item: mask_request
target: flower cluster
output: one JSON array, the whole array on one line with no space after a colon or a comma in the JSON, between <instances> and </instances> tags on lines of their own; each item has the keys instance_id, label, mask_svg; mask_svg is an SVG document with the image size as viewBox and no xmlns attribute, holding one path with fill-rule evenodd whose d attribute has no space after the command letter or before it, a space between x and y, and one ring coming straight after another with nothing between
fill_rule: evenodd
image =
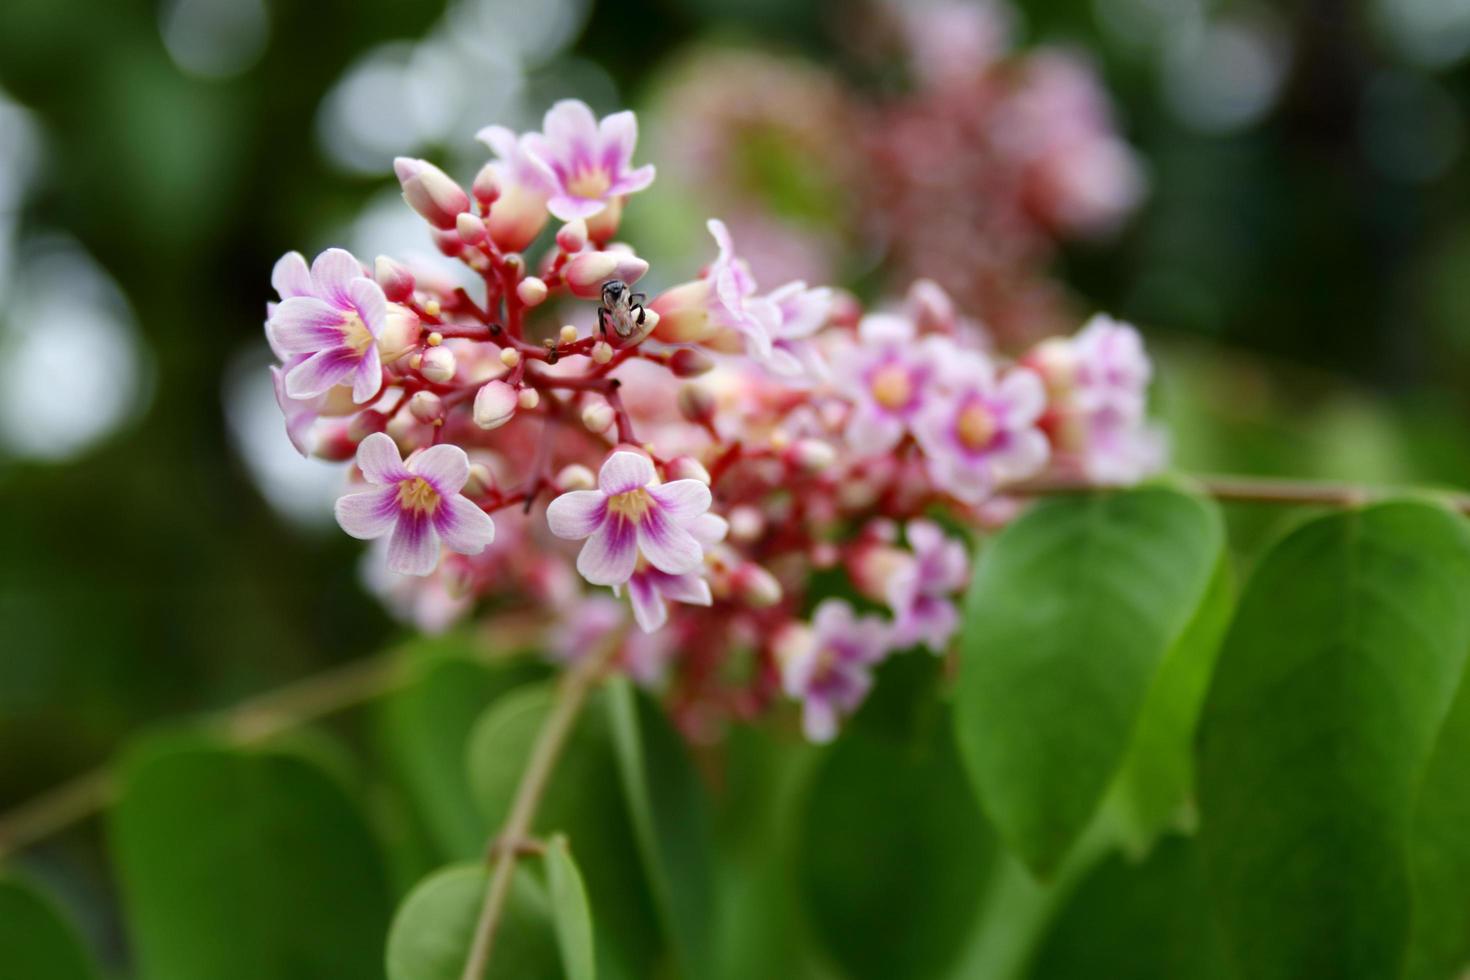
<instances>
[{"instance_id":1,"label":"flower cluster","mask_svg":"<svg viewBox=\"0 0 1470 980\"><path fill-rule=\"evenodd\" d=\"M646 300L634 289L649 265L615 237L627 199L654 179L652 166L634 166L637 126L631 112L598 120L584 104L555 104L541 132L481 131L493 155L466 189L428 161L401 159L394 166L406 201L425 221L440 251L473 272L473 289L383 255L370 266L337 248L311 262L292 252L277 263L265 333L281 362L273 374L290 441L304 454L356 464L335 515L348 535L375 540L371 581L391 607L426 629L442 629L477 607L530 606L544 622L546 650L568 660L613 643L622 667L641 682L664 688L676 718L695 736L767 709L784 693L801 702L808 737L826 740L868 692L875 664L899 650L947 651L959 620L954 603L970 572L965 540L942 529L1002 520L1016 508L1007 491L1039 478L1134 481L1162 461L1145 415L1149 363L1133 328L1099 316L1073 337L1051 339L1010 359L930 281L916 282L901 305L865 312L850 294L793 280L769 289L758 282L723 223L712 219L710 261L697 275ZM814 572L846 572L848 599L810 595ZM553 218L558 224L537 255L527 252Z\"/></svg>"},{"instance_id":2,"label":"flower cluster","mask_svg":"<svg viewBox=\"0 0 1470 980\"><path fill-rule=\"evenodd\" d=\"M1013 44L1010 9L998 0L891 0L860 5L843 22L843 37L856 65L869 64L876 84L856 87L818 66L750 50L701 55L698 71L676 73L661 107L658 131L666 134L670 177L723 208L757 268L834 269L834 254L852 267L882 255L885 278L893 285L923 276L942 284L966 314L981 318L1000 339L1025 342L1054 331L1069 318L1063 290L1046 272L1060 242L1110 235L1137 206L1146 187L1142 165L1117 131L1109 100L1093 66L1079 53L1048 45L1021 51ZM758 153L766 165L747 164Z\"/></svg>"}]
</instances>

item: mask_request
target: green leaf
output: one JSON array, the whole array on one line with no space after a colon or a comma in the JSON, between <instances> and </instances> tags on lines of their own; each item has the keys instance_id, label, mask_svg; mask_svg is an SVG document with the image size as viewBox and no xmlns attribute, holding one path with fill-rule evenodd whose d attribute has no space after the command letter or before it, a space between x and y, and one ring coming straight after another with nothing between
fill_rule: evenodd
<instances>
[{"instance_id":1,"label":"green leaf","mask_svg":"<svg viewBox=\"0 0 1470 980\"><path fill-rule=\"evenodd\" d=\"M1470 758L1470 670L1466 671L1452 709L1441 732L1421 787L1414 823L1411 856L1414 885L1414 918L1409 960L1405 976L1413 980L1434 980L1462 974L1470 959L1470 768L1465 761Z\"/></svg>"},{"instance_id":2,"label":"green leaf","mask_svg":"<svg viewBox=\"0 0 1470 980\"><path fill-rule=\"evenodd\" d=\"M810 784L796 851L797 873L805 907L823 947L854 978L922 978L942 975L960 950L975 918L996 853L993 835L970 789L950 735L949 719L941 715L914 737L899 741L856 727L844 733L822 761Z\"/></svg>"},{"instance_id":3,"label":"green leaf","mask_svg":"<svg viewBox=\"0 0 1470 980\"><path fill-rule=\"evenodd\" d=\"M618 768L639 853L684 975L693 978L712 975L713 874L710 863L713 842L708 800L682 740L670 725L659 706L635 691L625 677L614 677L607 686L607 705Z\"/></svg>"},{"instance_id":4,"label":"green leaf","mask_svg":"<svg viewBox=\"0 0 1470 980\"><path fill-rule=\"evenodd\" d=\"M1180 980L1228 980L1224 947L1211 913L1196 846L1182 837L1163 838L1144 862L1136 864L1117 854L1095 867L1081 882L1056 917L1027 975L1034 980Z\"/></svg>"},{"instance_id":5,"label":"green leaf","mask_svg":"<svg viewBox=\"0 0 1470 980\"><path fill-rule=\"evenodd\" d=\"M500 695L543 674L526 661L489 665L435 647L423 654L410 653L415 680L385 698L381 706L381 734L387 755L438 848L445 857L456 860L471 860L483 852L488 830L471 793L464 764L465 748L472 726L482 711Z\"/></svg>"},{"instance_id":6,"label":"green leaf","mask_svg":"<svg viewBox=\"0 0 1470 980\"><path fill-rule=\"evenodd\" d=\"M604 976L650 976L661 945L658 915L640 864L636 833L627 815L605 707L605 693L599 692L589 699L557 763L540 802L531 831L541 837L563 832L576 852L592 908L596 909L598 972ZM537 685L509 692L489 707L475 724L468 745L469 780L487 827L499 828L504 822L538 733L550 708L552 695L550 685Z\"/></svg>"},{"instance_id":7,"label":"green leaf","mask_svg":"<svg viewBox=\"0 0 1470 980\"><path fill-rule=\"evenodd\" d=\"M1122 831L1134 851L1141 852L1150 847L1156 835L1171 824L1180 827L1182 809L1190 797L1193 786L1194 740L1197 721L1233 609L1234 585L1226 555L1221 553L1205 599L1159 669L1140 714L1129 752L1112 791Z\"/></svg>"},{"instance_id":8,"label":"green leaf","mask_svg":"<svg viewBox=\"0 0 1470 980\"><path fill-rule=\"evenodd\" d=\"M1321 517L1295 530L1263 558L1247 590L1218 662L1201 724L1198 763L1202 853L1237 972L1256 980L1293 977L1381 978L1398 976L1404 965L1411 927L1411 831L1420 784L1460 683L1470 643L1470 528L1456 515L1426 503L1397 502Z\"/></svg>"},{"instance_id":9,"label":"green leaf","mask_svg":"<svg viewBox=\"0 0 1470 980\"><path fill-rule=\"evenodd\" d=\"M1038 505L983 548L972 583L961 640L962 662L957 686L955 721L958 742L978 796L1005 842L1034 872L1045 875L1055 870L1089 822L1124 762L1149 693L1164 661L1203 602L1223 549L1222 525L1213 504L1171 489L1147 489L1055 499Z\"/></svg>"},{"instance_id":10,"label":"green leaf","mask_svg":"<svg viewBox=\"0 0 1470 980\"><path fill-rule=\"evenodd\" d=\"M98 974L79 936L50 900L20 880L6 875L0 878L0 980L96 980Z\"/></svg>"},{"instance_id":11,"label":"green leaf","mask_svg":"<svg viewBox=\"0 0 1470 980\"><path fill-rule=\"evenodd\" d=\"M393 919L387 942L386 965L388 980L460 980L468 956L487 888L488 872L482 864L462 864L443 869L424 880L406 897ZM516 869L506 904L503 908L483 980L560 980L562 975L546 892L525 866ZM348 976L340 973L327 973L322 976Z\"/></svg>"},{"instance_id":12,"label":"green leaf","mask_svg":"<svg viewBox=\"0 0 1470 980\"><path fill-rule=\"evenodd\" d=\"M549 842L545 860L556 938L567 980L596 980L593 924L583 881L569 850L565 836L557 835Z\"/></svg>"},{"instance_id":13,"label":"green leaf","mask_svg":"<svg viewBox=\"0 0 1470 980\"><path fill-rule=\"evenodd\" d=\"M337 781L301 754L276 749L238 750L201 736L158 737L127 757L120 779L119 798L110 818L110 838L140 975L148 980L251 980L383 975L377 944L364 938L384 935L391 907L382 856L359 809Z\"/></svg>"}]
</instances>

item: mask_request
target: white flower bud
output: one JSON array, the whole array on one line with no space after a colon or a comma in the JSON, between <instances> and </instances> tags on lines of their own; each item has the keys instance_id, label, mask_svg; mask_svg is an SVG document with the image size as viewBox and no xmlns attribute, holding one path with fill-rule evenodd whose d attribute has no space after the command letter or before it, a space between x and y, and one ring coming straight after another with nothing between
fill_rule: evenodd
<instances>
[{"instance_id":1,"label":"white flower bud","mask_svg":"<svg viewBox=\"0 0 1470 980\"><path fill-rule=\"evenodd\" d=\"M444 414L443 400L435 393L428 391L418 391L409 399L408 406L409 412L419 421L425 423L432 423L443 418Z\"/></svg>"},{"instance_id":2,"label":"white flower bud","mask_svg":"<svg viewBox=\"0 0 1470 980\"><path fill-rule=\"evenodd\" d=\"M467 211L459 214L456 219L456 231L461 241L468 245L474 245L485 240L487 235L483 219Z\"/></svg>"},{"instance_id":3,"label":"white flower bud","mask_svg":"<svg viewBox=\"0 0 1470 980\"><path fill-rule=\"evenodd\" d=\"M836 452L832 445L820 439L805 438L799 440L791 447L789 456L796 465L809 472L819 472L831 466L836 461Z\"/></svg>"},{"instance_id":4,"label":"white flower bud","mask_svg":"<svg viewBox=\"0 0 1470 980\"><path fill-rule=\"evenodd\" d=\"M452 350L444 346L429 347L423 354L419 371L428 380L439 383L447 383L454 378L457 366L455 356Z\"/></svg>"},{"instance_id":5,"label":"white flower bud","mask_svg":"<svg viewBox=\"0 0 1470 980\"><path fill-rule=\"evenodd\" d=\"M737 569L733 577L733 591L740 601L752 608L768 608L780 602L784 592L777 579L766 569L754 563L745 563Z\"/></svg>"},{"instance_id":6,"label":"white flower bud","mask_svg":"<svg viewBox=\"0 0 1470 980\"><path fill-rule=\"evenodd\" d=\"M579 253L567 263L564 274L568 286L574 295L586 299L600 299L603 283L616 279L631 284L643 276L648 271L648 262L628 252L609 250Z\"/></svg>"},{"instance_id":7,"label":"white flower bud","mask_svg":"<svg viewBox=\"0 0 1470 980\"><path fill-rule=\"evenodd\" d=\"M604 341L599 341L593 345L591 356L594 361L599 364L606 364L611 361L614 353L612 347Z\"/></svg>"},{"instance_id":8,"label":"white flower bud","mask_svg":"<svg viewBox=\"0 0 1470 980\"><path fill-rule=\"evenodd\" d=\"M586 247L588 239L588 230L585 220L577 219L564 225L556 234L556 244L562 251L570 254L579 252Z\"/></svg>"},{"instance_id":9,"label":"white flower bud","mask_svg":"<svg viewBox=\"0 0 1470 980\"><path fill-rule=\"evenodd\" d=\"M472 184L471 192L483 205L488 205L494 202L500 195L499 181L496 176L493 163L487 163L478 172Z\"/></svg>"},{"instance_id":10,"label":"white flower bud","mask_svg":"<svg viewBox=\"0 0 1470 980\"><path fill-rule=\"evenodd\" d=\"M427 161L400 157L394 160L394 168L401 184L404 198L415 211L436 228L447 231L455 228L457 215L470 209L470 202L467 194L458 184L440 169Z\"/></svg>"},{"instance_id":11,"label":"white flower bud","mask_svg":"<svg viewBox=\"0 0 1470 980\"><path fill-rule=\"evenodd\" d=\"M519 391L518 400L519 407L524 410L534 410L539 404L540 398L539 393L535 388L523 388Z\"/></svg>"},{"instance_id":12,"label":"white flower bud","mask_svg":"<svg viewBox=\"0 0 1470 980\"><path fill-rule=\"evenodd\" d=\"M548 287L542 279L533 276L529 276L519 282L516 288L517 296L523 304L529 307L536 307L545 300L548 294Z\"/></svg>"},{"instance_id":13,"label":"white flower bud","mask_svg":"<svg viewBox=\"0 0 1470 980\"><path fill-rule=\"evenodd\" d=\"M382 362L389 365L417 346L422 331L419 317L406 307L394 303L388 305L383 329L376 341Z\"/></svg>"},{"instance_id":14,"label":"white flower bud","mask_svg":"<svg viewBox=\"0 0 1470 980\"><path fill-rule=\"evenodd\" d=\"M580 464L572 464L563 468L554 479L554 484L557 490L562 493L583 490L589 490L596 486L596 477L588 467Z\"/></svg>"},{"instance_id":15,"label":"white flower bud","mask_svg":"<svg viewBox=\"0 0 1470 980\"><path fill-rule=\"evenodd\" d=\"M607 431L613 424L615 420L615 411L610 405L602 401L598 401L587 405L582 412L582 422L587 429L594 433L602 433Z\"/></svg>"},{"instance_id":16,"label":"white flower bud","mask_svg":"<svg viewBox=\"0 0 1470 980\"><path fill-rule=\"evenodd\" d=\"M519 402L517 390L504 381L495 380L487 383L477 393L473 407L473 419L478 426L484 429L494 429L503 425L513 417Z\"/></svg>"}]
</instances>

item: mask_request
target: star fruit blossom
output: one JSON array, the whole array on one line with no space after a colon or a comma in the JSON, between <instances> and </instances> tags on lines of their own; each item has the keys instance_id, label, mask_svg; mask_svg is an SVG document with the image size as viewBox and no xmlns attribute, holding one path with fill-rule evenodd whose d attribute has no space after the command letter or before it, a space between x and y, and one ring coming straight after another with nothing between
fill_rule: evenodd
<instances>
[{"instance_id":1,"label":"star fruit blossom","mask_svg":"<svg viewBox=\"0 0 1470 980\"><path fill-rule=\"evenodd\" d=\"M917 644L944 653L955 629L954 601L969 574L965 543L923 518L936 513L959 525L983 520L1016 482L1052 474L1133 481L1159 462L1137 448L1151 443L1145 409L1149 364L1131 328L1107 319L1006 360L934 283L917 283L904 304L865 313L851 295L794 281L764 292L719 221L709 223L718 254L700 274L653 297L643 329L626 338L597 331L596 305L605 280L636 281L649 267L628 244L613 242L626 196L652 179L651 168L632 166L637 124L625 113L597 122L581 104L559 103L547 116L545 133L481 132L494 153L467 190L427 161L399 160L394 169L439 251L469 269L476 287L457 288L454 277L380 256L370 266L336 248L309 266L294 252L277 263L266 334L281 362L272 374L291 440L302 452L333 461L355 460L359 474L335 510L346 533L378 542L369 557L384 568L368 578L390 605L428 629L446 627L487 599L528 619L561 663L605 646L636 681L664 690L672 715L696 738L716 735L724 719L756 717L787 695L801 703L808 737L828 739L866 696L877 663ZM842 571L881 614L808 593L817 570ZM544 249L526 251L552 219L559 222Z\"/></svg>"}]
</instances>

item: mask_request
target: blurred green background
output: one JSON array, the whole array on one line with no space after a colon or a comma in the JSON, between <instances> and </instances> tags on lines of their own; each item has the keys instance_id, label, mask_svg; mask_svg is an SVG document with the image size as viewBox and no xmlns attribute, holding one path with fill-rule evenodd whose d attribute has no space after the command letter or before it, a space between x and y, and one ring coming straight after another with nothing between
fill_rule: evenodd
<instances>
[{"instance_id":1,"label":"blurred green background","mask_svg":"<svg viewBox=\"0 0 1470 980\"><path fill-rule=\"evenodd\" d=\"M0 811L107 757L126 735L155 720L210 708L379 648L399 630L358 582L359 545L334 530L326 508L337 471L292 457L270 400L261 327L272 261L290 247L308 253L340 241L365 255L416 230L386 165L396 152L436 157L466 177L479 158L472 133L492 121L528 128L554 98L577 94L601 110L656 105L717 46L767 49L820 66L857 91L896 84L852 54L850 3L708 0L407 3L398 0L4 0L0 19ZM1470 486L1466 383L1470 376L1470 158L1464 153L1470 89L1470 8L1453 0L1308 0L1288 4L1072 0L1017 4L1018 42L1074 44L1092 57L1114 99L1118 124L1147 166L1149 196L1116 237L1063 248L1053 266L1082 309L1100 308L1143 325L1161 360L1159 399L1180 468ZM701 221L653 196L630 207L630 227L672 254L681 234L703 246ZM1239 510L1233 531L1246 552L1277 517ZM34 871L71 865L58 842L30 855ZM638 158L662 164L646 140ZM103 888L68 877L63 889ZM846 283L872 294L871 277Z\"/></svg>"}]
</instances>

